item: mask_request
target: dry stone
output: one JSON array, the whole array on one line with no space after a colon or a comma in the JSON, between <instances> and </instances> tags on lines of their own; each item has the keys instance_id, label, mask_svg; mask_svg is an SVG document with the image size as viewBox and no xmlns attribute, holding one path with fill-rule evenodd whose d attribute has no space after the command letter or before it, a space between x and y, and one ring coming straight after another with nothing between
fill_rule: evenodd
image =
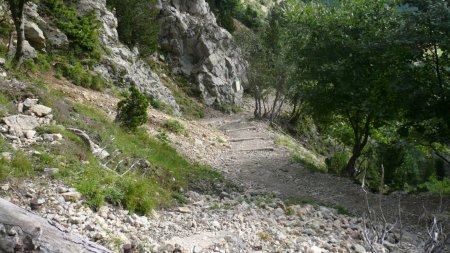
<instances>
[{"instance_id":1,"label":"dry stone","mask_svg":"<svg viewBox=\"0 0 450 253\"><path fill-rule=\"evenodd\" d=\"M246 82L245 70L246 64L244 60L240 57L239 50L232 46L232 35L224 29L217 25L216 19L210 10L208 4L203 0L182 1L176 0L162 0L162 11L160 39L160 44L163 50L168 52L168 61L175 66L175 70L191 78L195 81L194 85L201 91L204 100L208 105L235 104L241 104L243 92L242 83Z\"/></svg>"},{"instance_id":2,"label":"dry stone","mask_svg":"<svg viewBox=\"0 0 450 253\"><path fill-rule=\"evenodd\" d=\"M35 114L39 117L43 117L49 115L52 111L52 109L48 107L43 105L37 104L38 105L34 105L30 108L30 112L34 113Z\"/></svg>"},{"instance_id":3,"label":"dry stone","mask_svg":"<svg viewBox=\"0 0 450 253\"><path fill-rule=\"evenodd\" d=\"M25 36L26 38L33 47L38 50L42 50L46 48L46 40L43 32L36 23L35 23L31 21L26 21L25 24Z\"/></svg>"}]
</instances>

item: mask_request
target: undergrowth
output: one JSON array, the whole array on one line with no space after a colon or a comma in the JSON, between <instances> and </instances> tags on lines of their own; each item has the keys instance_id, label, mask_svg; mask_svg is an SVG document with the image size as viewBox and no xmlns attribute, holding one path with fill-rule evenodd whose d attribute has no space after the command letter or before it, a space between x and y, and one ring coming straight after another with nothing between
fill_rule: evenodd
<instances>
[{"instance_id":1,"label":"undergrowth","mask_svg":"<svg viewBox=\"0 0 450 253\"><path fill-rule=\"evenodd\" d=\"M78 189L86 198L88 204L95 209L106 203L122 206L132 212L147 214L155 207L166 207L178 202L186 201L180 193L190 190L212 193L216 193L233 186L226 181L221 174L204 165L190 163L173 148L166 143L152 137L143 129L138 129L133 132L126 131L105 114L87 106L71 102L58 92L48 90L41 86L33 85L24 89L15 91L1 92L7 94L14 94L16 99L25 96L19 92L27 93L31 92L40 98L41 103L53 108L55 119L60 125L51 125L43 126L37 129L38 133L61 133L64 137L60 145L53 145L44 142L33 145L30 149L35 151L33 156L26 152L13 152L13 159L9 162L2 158L0 165L0 180L6 180L11 178L30 177L40 174L44 168L59 168L59 172L53 176ZM100 165L106 162L97 158L92 155L88 146L77 136L67 128L78 128L89 134L92 139L101 146L106 148L110 154L114 154L109 167L113 169L117 166L117 172L111 172ZM0 152L12 150L6 142L0 139ZM139 165L125 173L135 161L143 161ZM119 165L118 160L124 160Z\"/></svg>"}]
</instances>

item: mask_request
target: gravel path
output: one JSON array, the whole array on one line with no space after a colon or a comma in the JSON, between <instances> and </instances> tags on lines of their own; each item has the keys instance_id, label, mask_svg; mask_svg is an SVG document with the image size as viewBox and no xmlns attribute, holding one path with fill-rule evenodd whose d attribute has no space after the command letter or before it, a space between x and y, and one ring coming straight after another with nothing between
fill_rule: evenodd
<instances>
[{"instance_id":1,"label":"gravel path","mask_svg":"<svg viewBox=\"0 0 450 253\"><path fill-rule=\"evenodd\" d=\"M345 208L351 214L361 217L367 209L364 193L360 186L347 179L328 174L310 172L298 163L293 162L287 148L274 144L275 138L280 135L271 130L264 122L253 121L250 112L235 115L203 120L202 123L220 129L228 138L231 144L231 148L219 156L213 163L216 168L223 171L233 180L240 183L247 191L266 192L273 192L282 197L302 201L312 201ZM412 231L424 231L426 218L438 210L439 204L439 196L427 193L415 194L396 193L382 197L381 202L385 214L390 221L394 221L398 216L398 205L400 199L401 205L403 226ZM446 220L448 225L450 206L450 198L445 198L443 202L444 213L438 216ZM371 206L377 209L379 201L379 196L369 192L368 199Z\"/></svg>"}]
</instances>

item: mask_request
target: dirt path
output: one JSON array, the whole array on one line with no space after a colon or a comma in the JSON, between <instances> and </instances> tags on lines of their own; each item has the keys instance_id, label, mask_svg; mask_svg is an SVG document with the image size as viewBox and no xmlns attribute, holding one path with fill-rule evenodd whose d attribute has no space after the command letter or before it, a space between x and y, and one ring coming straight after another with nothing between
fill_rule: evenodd
<instances>
[{"instance_id":1,"label":"dirt path","mask_svg":"<svg viewBox=\"0 0 450 253\"><path fill-rule=\"evenodd\" d=\"M223 115L217 112L210 118L197 121L183 121L189 131L189 137L173 136L173 142L178 150L194 160L201 160L224 172L230 179L242 185L247 192L273 192L283 197L300 201L317 202L342 207L354 215L361 217L366 210L364 194L360 186L347 179L320 173L313 173L306 169L301 164L293 162L290 156L290 150L273 142L280 134L270 130L267 124L252 120L252 113L248 111L233 115ZM439 197L431 194L394 194L383 197L382 202L383 209L387 217L393 220L398 212L398 201L401 200L403 223L413 231L424 231L424 217L439 208ZM53 88L62 92L75 101L92 105L104 111L109 115L113 116L118 99L106 94L85 89L54 78L49 82ZM154 110L150 110L150 132L156 135L159 125L169 116ZM445 213L441 216L448 221L450 210L450 198L446 198L443 203ZM378 204L378 196L369 193L369 200L372 205ZM219 141L223 136L227 138L228 144Z\"/></svg>"},{"instance_id":2,"label":"dirt path","mask_svg":"<svg viewBox=\"0 0 450 253\"><path fill-rule=\"evenodd\" d=\"M366 210L364 192L361 187L347 179L327 174L311 172L298 163L293 162L287 148L275 144L274 139L280 135L270 130L266 124L252 120L252 113L241 113L241 114L203 120L202 123L220 129L228 138L231 148L216 158L213 165L227 174L229 178L241 184L249 192L274 192L283 197L301 201L311 201L343 207L354 215L361 217ZM385 215L391 220L396 219L398 212L398 203L400 198L401 204L403 225L411 231L424 231L424 214L429 214L439 208L439 197L431 194L402 194L398 193L383 197L381 201ZM378 206L379 200L378 195L368 193L368 199L372 206ZM446 213L442 216L448 221L450 206L450 199L446 198L443 204ZM427 208L426 212L423 207Z\"/></svg>"}]
</instances>

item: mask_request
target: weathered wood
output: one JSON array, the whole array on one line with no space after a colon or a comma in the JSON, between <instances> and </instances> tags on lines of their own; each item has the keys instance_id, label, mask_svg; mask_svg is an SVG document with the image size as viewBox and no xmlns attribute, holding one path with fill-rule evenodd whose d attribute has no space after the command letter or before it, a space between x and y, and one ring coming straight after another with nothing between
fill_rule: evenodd
<instances>
[{"instance_id":1,"label":"weathered wood","mask_svg":"<svg viewBox=\"0 0 450 253\"><path fill-rule=\"evenodd\" d=\"M239 131L248 130L254 130L258 129L254 126L249 126L251 127L246 127L234 129L226 130L225 132L227 133Z\"/></svg>"},{"instance_id":2,"label":"weathered wood","mask_svg":"<svg viewBox=\"0 0 450 253\"><path fill-rule=\"evenodd\" d=\"M45 219L41 217L0 198L0 252L12 253L15 252L52 253L111 253L113 252L78 235L72 234L65 229L60 225L54 222Z\"/></svg>"},{"instance_id":3,"label":"weathered wood","mask_svg":"<svg viewBox=\"0 0 450 253\"><path fill-rule=\"evenodd\" d=\"M233 139L229 140L229 142L241 142L245 141L258 140L263 140L266 138L264 137L249 137L249 138Z\"/></svg>"}]
</instances>

